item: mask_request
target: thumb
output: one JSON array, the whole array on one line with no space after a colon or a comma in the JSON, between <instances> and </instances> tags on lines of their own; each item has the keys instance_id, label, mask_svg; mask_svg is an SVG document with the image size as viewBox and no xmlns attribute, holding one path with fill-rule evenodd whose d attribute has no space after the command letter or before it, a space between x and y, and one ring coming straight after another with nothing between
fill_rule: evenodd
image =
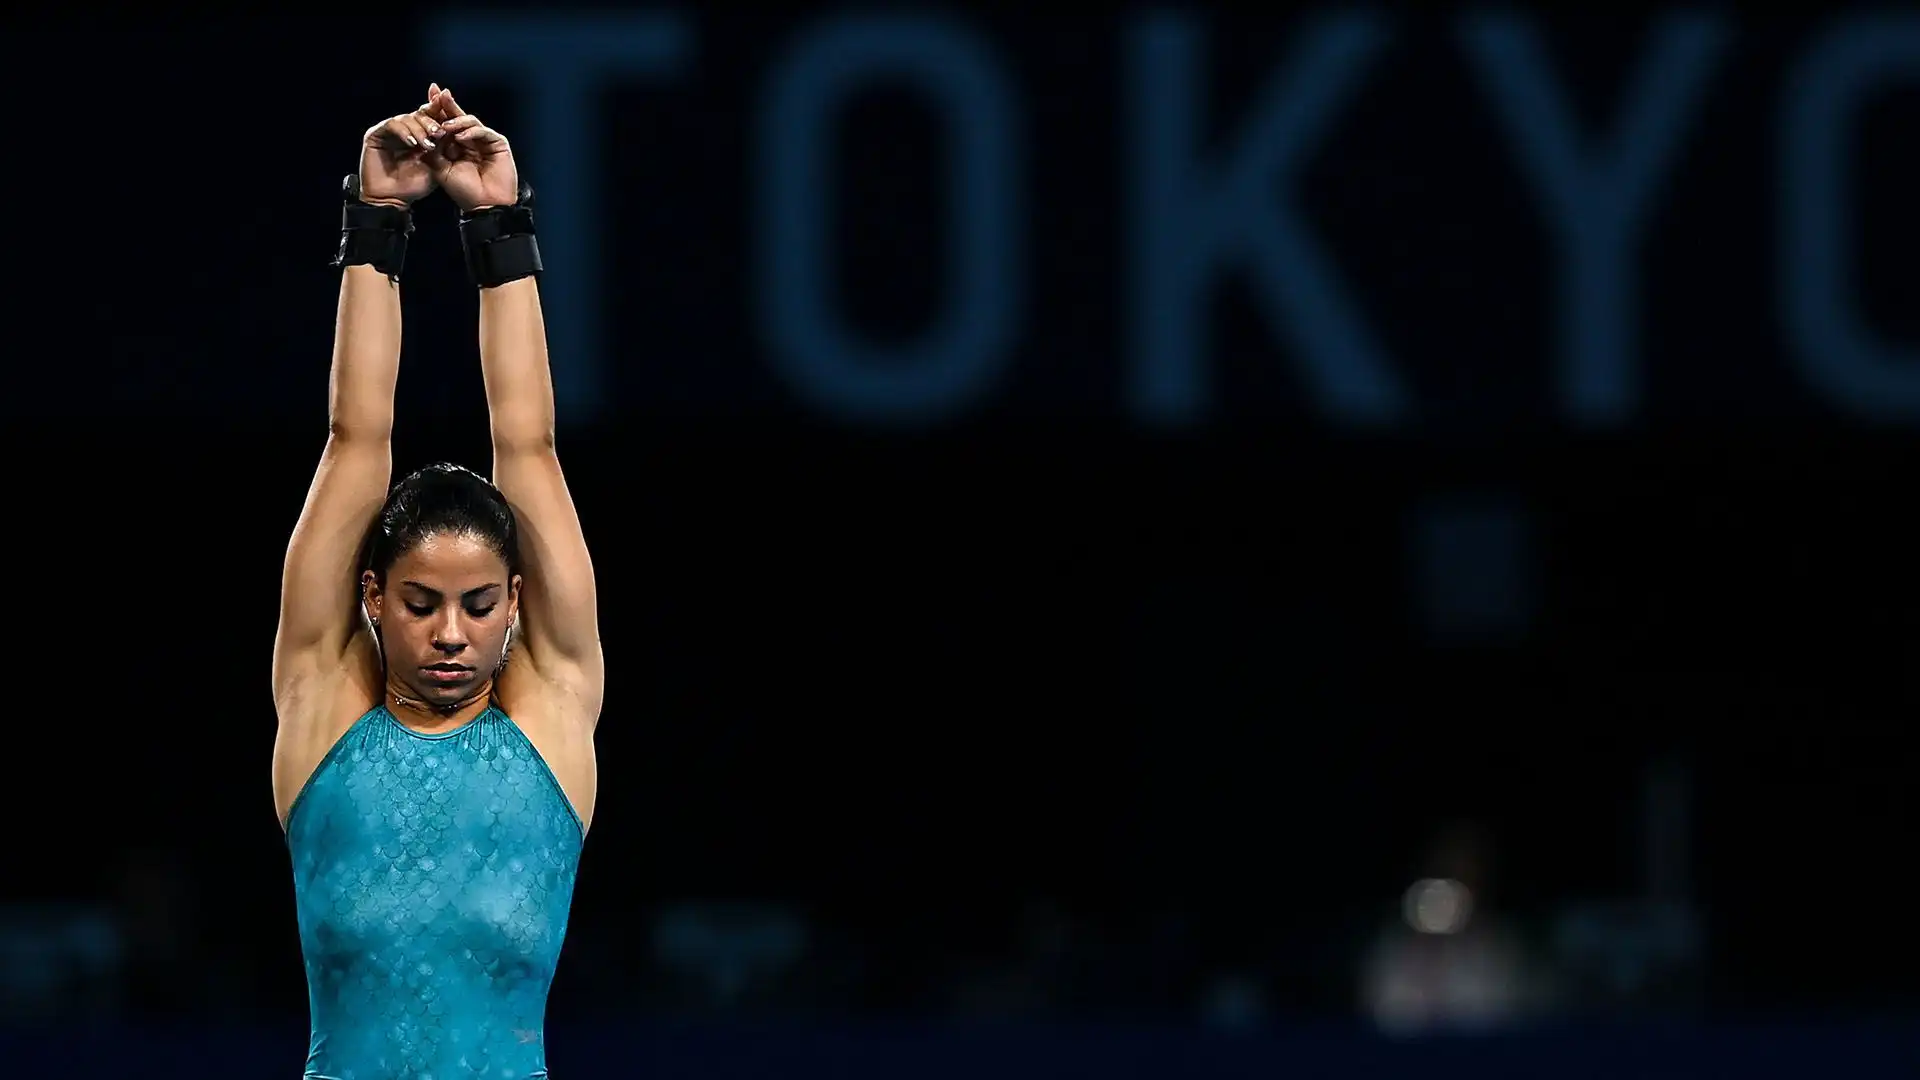
<instances>
[{"instance_id":1,"label":"thumb","mask_svg":"<svg viewBox=\"0 0 1920 1080\"><path fill-rule=\"evenodd\" d=\"M446 120L466 115L466 111L458 105L449 89L436 87L437 92L433 99L444 110Z\"/></svg>"}]
</instances>

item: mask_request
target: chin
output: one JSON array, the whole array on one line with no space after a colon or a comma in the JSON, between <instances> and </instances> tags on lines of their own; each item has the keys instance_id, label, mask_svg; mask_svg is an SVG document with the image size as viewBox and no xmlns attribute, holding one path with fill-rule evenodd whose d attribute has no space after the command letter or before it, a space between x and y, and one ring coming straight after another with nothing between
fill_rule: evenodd
<instances>
[{"instance_id":1,"label":"chin","mask_svg":"<svg viewBox=\"0 0 1920 1080\"><path fill-rule=\"evenodd\" d=\"M441 706L449 706L457 704L469 697L478 683L478 679L469 679L460 683L451 685L439 683L415 686L414 691L419 700L430 705Z\"/></svg>"}]
</instances>

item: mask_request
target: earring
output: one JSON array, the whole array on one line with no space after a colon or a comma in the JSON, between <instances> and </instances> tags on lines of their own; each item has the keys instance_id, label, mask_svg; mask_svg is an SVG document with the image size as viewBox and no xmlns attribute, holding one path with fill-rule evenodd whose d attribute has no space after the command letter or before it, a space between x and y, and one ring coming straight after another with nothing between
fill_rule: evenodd
<instances>
[{"instance_id":1,"label":"earring","mask_svg":"<svg viewBox=\"0 0 1920 1080\"><path fill-rule=\"evenodd\" d=\"M500 657L495 669L496 677L507 664L510 658L516 629L519 621L517 617L509 625L504 637Z\"/></svg>"}]
</instances>

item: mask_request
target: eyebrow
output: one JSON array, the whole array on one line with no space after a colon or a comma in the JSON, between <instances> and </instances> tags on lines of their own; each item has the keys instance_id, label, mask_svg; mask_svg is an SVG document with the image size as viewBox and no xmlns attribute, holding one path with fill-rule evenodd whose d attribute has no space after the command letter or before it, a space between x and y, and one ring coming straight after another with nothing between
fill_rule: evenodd
<instances>
[{"instance_id":1,"label":"eyebrow","mask_svg":"<svg viewBox=\"0 0 1920 1080\"><path fill-rule=\"evenodd\" d=\"M440 591L419 582L411 580L403 580L401 584L433 597L439 597L443 595ZM499 583L490 583L467 590L462 596L468 598L472 598L489 591L498 589L503 586Z\"/></svg>"}]
</instances>

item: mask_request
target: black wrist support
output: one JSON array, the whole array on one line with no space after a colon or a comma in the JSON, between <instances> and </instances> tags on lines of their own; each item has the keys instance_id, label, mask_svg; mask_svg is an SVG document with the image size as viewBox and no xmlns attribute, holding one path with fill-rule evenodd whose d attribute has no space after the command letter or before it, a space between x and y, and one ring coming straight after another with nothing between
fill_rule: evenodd
<instances>
[{"instance_id":1,"label":"black wrist support","mask_svg":"<svg viewBox=\"0 0 1920 1080\"><path fill-rule=\"evenodd\" d=\"M524 180L520 183L517 200L513 205L491 208L462 215L459 228L469 277L480 288L496 287L522 278L539 275L543 269L535 233L532 207L533 191Z\"/></svg>"},{"instance_id":2,"label":"black wrist support","mask_svg":"<svg viewBox=\"0 0 1920 1080\"><path fill-rule=\"evenodd\" d=\"M344 179L341 236L333 265L338 268L355 265L370 265L397 282L404 266L409 238L413 230L410 210L398 207L368 204L359 199L360 190L357 176L350 174Z\"/></svg>"}]
</instances>

